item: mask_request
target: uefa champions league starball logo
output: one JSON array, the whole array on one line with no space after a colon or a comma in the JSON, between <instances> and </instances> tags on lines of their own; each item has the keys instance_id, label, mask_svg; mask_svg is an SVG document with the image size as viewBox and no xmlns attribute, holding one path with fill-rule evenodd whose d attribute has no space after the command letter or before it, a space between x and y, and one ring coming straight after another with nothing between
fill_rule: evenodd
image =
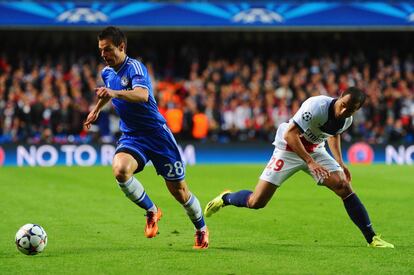
<instances>
[{"instance_id":1,"label":"uefa champions league starball logo","mask_svg":"<svg viewBox=\"0 0 414 275\"><path fill-rule=\"evenodd\" d=\"M233 17L233 21L247 24L258 23L268 24L279 23L283 22L283 18L280 14L270 10L262 8L252 8L238 13Z\"/></svg>"},{"instance_id":2,"label":"uefa champions league starball logo","mask_svg":"<svg viewBox=\"0 0 414 275\"><path fill-rule=\"evenodd\" d=\"M61 22L74 23L78 23L83 21L89 23L93 23L106 22L109 20L107 15L100 11L93 10L89 8L74 8L76 9L68 10L62 13L57 17L57 21Z\"/></svg>"},{"instance_id":3,"label":"uefa champions league starball logo","mask_svg":"<svg viewBox=\"0 0 414 275\"><path fill-rule=\"evenodd\" d=\"M312 114L309 112L305 112L304 114L303 112L302 118L306 121L310 121L312 118Z\"/></svg>"}]
</instances>

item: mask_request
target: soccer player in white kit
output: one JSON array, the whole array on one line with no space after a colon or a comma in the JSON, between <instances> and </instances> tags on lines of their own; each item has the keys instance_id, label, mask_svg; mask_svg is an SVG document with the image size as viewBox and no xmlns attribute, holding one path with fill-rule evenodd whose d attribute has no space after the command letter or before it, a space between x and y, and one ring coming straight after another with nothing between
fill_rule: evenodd
<instances>
[{"instance_id":1,"label":"soccer player in white kit","mask_svg":"<svg viewBox=\"0 0 414 275\"><path fill-rule=\"evenodd\" d=\"M231 193L228 189L208 203L205 209L205 216L208 217L220 210L224 206L231 205L254 209L264 208L279 186L291 176L302 169L313 177L316 182L329 188L343 200L345 208L350 218L361 231L370 247L381 247L394 248L394 246L380 238L374 231L368 214L364 206L352 189L351 184L351 174L344 162L341 155L340 136L352 123L352 115L361 108L366 98L364 92L354 86L344 91L338 99L325 96L317 96L307 99L289 122L281 124L277 131L274 143L275 149L271 158L262 173L254 191L244 190ZM325 141L327 141L333 157L325 150Z\"/></svg>"}]
</instances>

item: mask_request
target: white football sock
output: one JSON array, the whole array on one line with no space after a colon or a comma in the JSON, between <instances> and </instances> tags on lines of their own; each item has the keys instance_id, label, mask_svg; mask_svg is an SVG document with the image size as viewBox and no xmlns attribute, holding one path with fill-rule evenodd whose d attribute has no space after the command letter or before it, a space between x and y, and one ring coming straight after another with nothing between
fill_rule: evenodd
<instances>
[{"instance_id":1,"label":"white football sock","mask_svg":"<svg viewBox=\"0 0 414 275\"><path fill-rule=\"evenodd\" d=\"M183 204L184 209L185 209L187 214L191 220L195 225L199 223L203 218L202 210L200 204L199 200L191 193L190 192L190 196L187 202ZM196 229L201 231L205 230L206 226L205 225L200 228ZM204 224L204 220L202 223Z\"/></svg>"},{"instance_id":2,"label":"white football sock","mask_svg":"<svg viewBox=\"0 0 414 275\"><path fill-rule=\"evenodd\" d=\"M155 205L149 199L149 198L145 192L143 185L133 176L125 182L121 182L117 181L120 188L131 201L148 211L155 212L157 212L157 209Z\"/></svg>"}]
</instances>

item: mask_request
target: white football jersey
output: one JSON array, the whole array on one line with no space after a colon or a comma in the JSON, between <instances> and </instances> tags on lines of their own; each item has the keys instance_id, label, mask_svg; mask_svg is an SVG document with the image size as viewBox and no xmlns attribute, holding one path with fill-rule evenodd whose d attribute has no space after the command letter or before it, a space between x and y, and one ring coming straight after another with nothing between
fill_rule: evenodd
<instances>
[{"instance_id":1,"label":"white football jersey","mask_svg":"<svg viewBox=\"0 0 414 275\"><path fill-rule=\"evenodd\" d=\"M333 106L337 99L325 96L316 96L308 99L302 104L300 108L289 122L290 123L282 123L279 127L276 134L275 140L273 144L278 148L283 150L292 151L285 140L284 135L290 124L293 123L302 131L301 140L305 148L308 152L314 152L316 149L324 147L327 138L344 132L352 123L352 116L348 118L339 120L335 118Z\"/></svg>"}]
</instances>

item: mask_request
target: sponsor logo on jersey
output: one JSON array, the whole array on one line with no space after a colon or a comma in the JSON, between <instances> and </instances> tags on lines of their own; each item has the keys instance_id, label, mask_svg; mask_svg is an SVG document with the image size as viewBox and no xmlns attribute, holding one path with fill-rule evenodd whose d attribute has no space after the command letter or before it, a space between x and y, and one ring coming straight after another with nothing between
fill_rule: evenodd
<instances>
[{"instance_id":1,"label":"sponsor logo on jersey","mask_svg":"<svg viewBox=\"0 0 414 275\"><path fill-rule=\"evenodd\" d=\"M324 142L325 138L326 139L324 135L316 135L308 128L303 134L303 136L305 136L307 140L312 142L315 143L319 143L317 144Z\"/></svg>"}]
</instances>

